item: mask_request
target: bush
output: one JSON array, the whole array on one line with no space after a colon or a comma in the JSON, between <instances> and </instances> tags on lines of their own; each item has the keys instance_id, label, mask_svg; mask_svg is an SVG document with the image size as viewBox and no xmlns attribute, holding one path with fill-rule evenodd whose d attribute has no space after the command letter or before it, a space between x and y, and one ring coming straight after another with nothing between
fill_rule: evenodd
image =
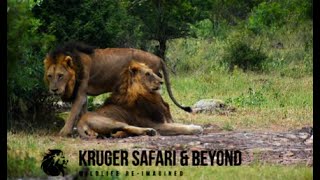
<instances>
[{"instance_id":1,"label":"bush","mask_svg":"<svg viewBox=\"0 0 320 180\"><path fill-rule=\"evenodd\" d=\"M263 2L253 9L251 14L248 20L248 28L254 32L259 33L264 30L270 30L270 27L275 27L279 25L282 25L285 20L284 16L287 14L286 9L281 8L280 4L276 2L266 3L268 2Z\"/></svg>"},{"instance_id":2,"label":"bush","mask_svg":"<svg viewBox=\"0 0 320 180\"><path fill-rule=\"evenodd\" d=\"M230 71L233 71L234 67L237 66L245 71L250 70L254 71L258 71L262 70L262 66L265 61L266 61L267 57L263 52L261 52L260 48L254 48L250 47L247 43L241 40L231 43L230 45L227 49L227 53L226 53L224 58L223 59L229 68Z\"/></svg>"},{"instance_id":3,"label":"bush","mask_svg":"<svg viewBox=\"0 0 320 180\"><path fill-rule=\"evenodd\" d=\"M271 2L273 1L267 2L262 2L257 6L253 8L251 13L248 19L248 28L255 33L268 32L273 32L287 24L294 23L296 24L304 21L307 19L313 19L313 4L312 0L281 0L283 1Z\"/></svg>"},{"instance_id":4,"label":"bush","mask_svg":"<svg viewBox=\"0 0 320 180\"><path fill-rule=\"evenodd\" d=\"M55 40L54 36L38 33L36 31L41 24L40 21L32 16L30 8L33 5L26 1L19 1L9 0L8 5L7 17L8 23L8 38L7 36L8 44L7 48L8 60L8 76L7 83L8 97L7 101L8 113L7 111L8 126L12 125L12 119L18 120L18 119L31 121L37 118L38 115L43 114L48 115L48 109L45 112L44 109L50 106L52 102L51 99L47 99L47 91L43 81L43 59L50 46Z\"/></svg>"},{"instance_id":5,"label":"bush","mask_svg":"<svg viewBox=\"0 0 320 180\"><path fill-rule=\"evenodd\" d=\"M218 22L213 23L210 19L205 19L203 20L202 20L190 25L190 33L196 37L202 39L209 39L214 37L223 39L228 33L228 31L230 28L226 21L220 20L222 21L218 23Z\"/></svg>"}]
</instances>

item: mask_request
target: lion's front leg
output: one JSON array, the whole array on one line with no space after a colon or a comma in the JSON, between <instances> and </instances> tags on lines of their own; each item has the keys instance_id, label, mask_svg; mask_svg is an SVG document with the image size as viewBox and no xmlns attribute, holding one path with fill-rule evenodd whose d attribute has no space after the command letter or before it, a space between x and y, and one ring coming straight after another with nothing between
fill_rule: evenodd
<instances>
[{"instance_id":1,"label":"lion's front leg","mask_svg":"<svg viewBox=\"0 0 320 180\"><path fill-rule=\"evenodd\" d=\"M73 127L75 124L75 123L79 117L82 111L83 111L83 107L86 103L86 95L77 94L79 95L76 98L76 99L72 105L71 111L69 116L66 122L65 123L64 127L60 130L59 134L62 136L66 136L71 135Z\"/></svg>"},{"instance_id":2,"label":"lion's front leg","mask_svg":"<svg viewBox=\"0 0 320 180\"><path fill-rule=\"evenodd\" d=\"M160 135L168 136L181 135L193 135L200 134L203 132L203 128L201 126L195 125L187 125L175 123L166 123L162 124L158 124L151 126L154 128L160 133Z\"/></svg>"},{"instance_id":3,"label":"lion's front leg","mask_svg":"<svg viewBox=\"0 0 320 180\"><path fill-rule=\"evenodd\" d=\"M87 64L87 66L84 66L83 73L83 78L80 85L75 99L72 105L71 111L69 116L64 126L61 130L59 134L62 136L66 136L71 134L74 125L77 120L77 118L81 118L80 115L83 110L83 106L85 106L84 112L85 110L86 112L87 94L88 84L90 71L91 63L90 58L83 58L82 60L83 64Z\"/></svg>"},{"instance_id":4,"label":"lion's front leg","mask_svg":"<svg viewBox=\"0 0 320 180\"><path fill-rule=\"evenodd\" d=\"M87 113L88 108L87 104L88 104L87 98L88 99L86 95L85 98L85 102L82 107L79 115L76 119L76 123L75 121L74 125L77 124L78 120L81 119L82 115L85 115L83 114Z\"/></svg>"}]
</instances>

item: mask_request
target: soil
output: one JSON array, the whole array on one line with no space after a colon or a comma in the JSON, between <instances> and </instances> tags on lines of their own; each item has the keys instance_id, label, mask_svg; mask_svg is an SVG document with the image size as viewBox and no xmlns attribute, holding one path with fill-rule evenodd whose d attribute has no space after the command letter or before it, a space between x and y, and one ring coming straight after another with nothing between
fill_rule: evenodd
<instances>
[{"instance_id":1,"label":"soil","mask_svg":"<svg viewBox=\"0 0 320 180\"><path fill-rule=\"evenodd\" d=\"M288 132L262 132L230 131L226 132L215 126L206 126L203 135L192 136L188 135L174 136L152 136L154 137L146 136L132 137L121 139L116 139L108 138L101 140L96 140L102 143L117 143L134 144L134 150L174 150L178 151L186 150L191 153L194 150L201 151L224 150L222 149L233 150L240 150L242 155L242 164L247 164L259 162L265 163L286 165L297 164L301 164L309 166L313 166L313 127L306 127L301 129Z\"/></svg>"}]
</instances>

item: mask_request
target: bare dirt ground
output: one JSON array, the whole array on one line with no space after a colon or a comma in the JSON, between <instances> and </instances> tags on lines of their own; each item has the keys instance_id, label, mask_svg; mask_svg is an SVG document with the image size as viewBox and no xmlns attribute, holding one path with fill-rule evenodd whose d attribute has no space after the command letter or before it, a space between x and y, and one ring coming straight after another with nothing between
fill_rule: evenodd
<instances>
[{"instance_id":1,"label":"bare dirt ground","mask_svg":"<svg viewBox=\"0 0 320 180\"><path fill-rule=\"evenodd\" d=\"M301 129L288 132L256 132L232 131L224 132L215 126L208 126L202 135L192 136L155 136L151 137L147 136L133 137L122 139L116 139L108 138L101 140L96 140L103 144L105 143L109 145L113 143L118 144L116 143L134 144L134 149L137 150L174 150L178 151L185 150L189 152L193 150L201 151L200 150L208 151L225 149L232 150L240 150L242 153L242 164L248 164L258 162L286 165L297 164L303 164L309 166L313 166L313 127L306 127Z\"/></svg>"}]
</instances>

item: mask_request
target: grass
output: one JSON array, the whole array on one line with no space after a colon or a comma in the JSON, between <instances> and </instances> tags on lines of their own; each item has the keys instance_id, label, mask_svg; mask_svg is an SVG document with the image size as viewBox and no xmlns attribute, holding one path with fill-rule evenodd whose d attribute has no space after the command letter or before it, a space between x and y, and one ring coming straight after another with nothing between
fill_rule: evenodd
<instances>
[{"instance_id":1,"label":"grass","mask_svg":"<svg viewBox=\"0 0 320 180\"><path fill-rule=\"evenodd\" d=\"M172 87L174 95L178 101L186 105L191 105L200 100L209 98L218 99L229 102L229 104L236 107L237 112L225 115L207 115L203 114L191 115L180 110L172 103L164 88L163 93L166 100L170 105L173 115L177 122L188 123L203 124L212 123L228 129L270 130L289 130L306 126L312 126L313 118L313 80L311 76L302 77L298 79L289 77L280 77L276 75L268 74L264 74L244 73L240 71L231 74L220 72L213 72L203 75L194 76L180 75L172 78ZM252 95L248 89L252 89L256 94ZM253 98L250 96L259 96Z\"/></svg>"}]
</instances>

